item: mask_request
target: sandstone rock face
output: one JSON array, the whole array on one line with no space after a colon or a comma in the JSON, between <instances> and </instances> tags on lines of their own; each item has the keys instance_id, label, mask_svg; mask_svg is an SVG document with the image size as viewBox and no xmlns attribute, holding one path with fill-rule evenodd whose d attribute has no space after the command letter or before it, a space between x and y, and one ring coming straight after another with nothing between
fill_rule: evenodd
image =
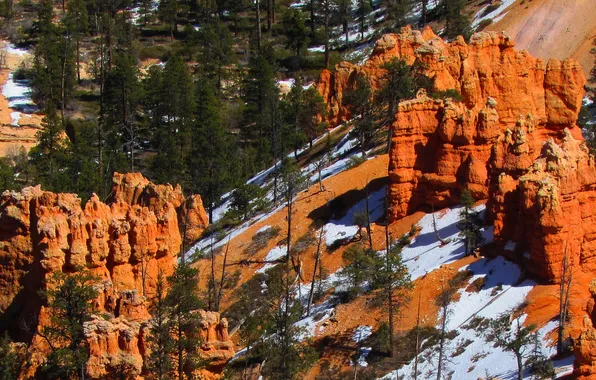
<instances>
[{"instance_id":1,"label":"sandstone rock face","mask_svg":"<svg viewBox=\"0 0 596 380\"><path fill-rule=\"evenodd\" d=\"M462 96L462 101L432 99L421 91L416 99L400 103L392 131L392 145L389 168L390 186L390 217L394 220L399 219L423 204L432 204L439 208L457 202L462 188L469 187L477 198L486 199L493 184L503 172L516 178L533 163L540 153L542 144L552 136L558 143L564 136L564 131L567 127L576 138L581 138L581 132L575 124L581 104L585 77L579 64L572 60L559 61L551 60L546 64L524 51L516 51L512 40L502 33L489 32L474 34L468 45L460 38L451 43L446 43L429 29L419 32L405 27L400 34L386 34L377 44L369 60L361 67L345 63L338 65L335 72L323 72L317 88L327 102L329 121L336 124L350 117L350 110L343 103L343 94L353 88L357 76L365 76L374 88L378 88L384 71L382 64L398 57L411 64L419 64L426 75L434 79L436 90L456 89Z\"/></svg>"},{"instance_id":2,"label":"sandstone rock face","mask_svg":"<svg viewBox=\"0 0 596 380\"><path fill-rule=\"evenodd\" d=\"M46 323L49 319L37 292L46 286L47 279L56 271L73 272L87 269L101 280L96 285L99 295L94 304L96 312L114 316L109 321L98 317L87 325L85 331L91 347L91 357L88 366L91 376L97 378L105 375L116 366L127 365L135 371L142 369L144 351L142 347L143 328L149 319L146 299L154 294L159 270L166 276L172 274L182 245L181 221L186 224L187 241L195 240L207 225L207 217L199 195L186 200L179 186L155 185L138 173L115 174L111 201L105 205L95 194L83 207L80 199L75 194L58 194L42 191L39 186L25 189L20 192L4 192L0 199L0 315L4 327L17 329L22 318L39 315L39 323ZM33 337L32 350L43 350L43 340ZM43 361L43 354L33 354L33 367ZM29 375L35 368L28 368Z\"/></svg>"},{"instance_id":3,"label":"sandstone rock face","mask_svg":"<svg viewBox=\"0 0 596 380\"><path fill-rule=\"evenodd\" d=\"M365 76L376 89L383 74L382 64L394 58L404 59L410 64L420 64L426 75L434 79L437 90L455 89L463 96L461 101L432 99L422 91L413 99L399 104L394 124L390 126L392 137L389 165L390 218L397 220L423 205L446 206L458 203L461 190L468 187L478 199L487 199L487 217L494 226L495 244L504 246L509 241L515 242L515 255L534 276L551 281L559 281L563 261L566 257L575 270L596 274L596 166L576 123L584 91L585 77L578 63L572 60L543 62L524 51L516 51L512 40L502 33L477 33L467 45L461 38L448 45L429 30L418 32L405 27L400 34L385 35L377 44L368 62L361 67L341 63L335 72L324 72L317 87L328 103L329 121L335 124L350 118L350 109L343 104L343 94L353 88L357 76ZM581 335L576 342L575 377L582 379L596 379L596 291L592 291L593 297L588 303Z\"/></svg>"}]
</instances>

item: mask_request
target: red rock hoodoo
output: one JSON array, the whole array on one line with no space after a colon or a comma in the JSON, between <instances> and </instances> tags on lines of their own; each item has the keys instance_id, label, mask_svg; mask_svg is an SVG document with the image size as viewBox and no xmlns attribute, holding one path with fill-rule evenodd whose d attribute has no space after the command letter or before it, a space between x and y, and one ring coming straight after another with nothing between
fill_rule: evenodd
<instances>
[{"instance_id":1,"label":"red rock hoodoo","mask_svg":"<svg viewBox=\"0 0 596 380\"><path fill-rule=\"evenodd\" d=\"M417 63L434 82L437 90L456 89L462 96L462 101L429 98L422 90L414 99L400 103L392 129L392 144L389 163L389 179L390 219L397 220L423 205L445 206L457 204L462 188L469 188L477 198L487 200L487 217L494 225L495 243L504 248L507 242L515 242L513 255L526 264L528 272L542 279L556 281L560 278L563 259L567 256L576 271L581 271L592 279L596 273L596 165L585 144L580 129L576 124L584 92L585 76L578 62L569 59L562 62L552 59L545 64L525 51L516 51L512 40L502 33L475 33L467 45L462 38L448 44L427 29L422 32L404 28L400 34L387 34L377 44L369 61L361 67L346 63L339 64L335 72L326 71L321 76L318 88L328 104L329 122L335 125L350 118L350 110L342 102L344 92L352 88L358 76L365 76L376 89L383 74L382 64L394 58L402 58L410 64ZM596 311L596 285L591 284L590 289L594 297L589 302L575 347L575 376L581 379L596 379Z\"/></svg>"},{"instance_id":2,"label":"red rock hoodoo","mask_svg":"<svg viewBox=\"0 0 596 380\"><path fill-rule=\"evenodd\" d=\"M139 173L115 174L110 202L105 204L95 195L82 207L80 198L73 194L59 194L43 191L39 186L27 188L20 192L5 191L0 198L0 308L4 326L17 328L22 319L38 314L40 324L49 319L37 292L46 286L47 280L55 271L74 272L87 269L101 280L97 285L99 296L95 302L97 317L85 324L85 334L90 345L90 359L87 366L90 377L97 378L108 375L114 368L126 364L140 374L146 349L144 339L149 317L146 299L155 293L157 274L161 270L165 277L173 273L182 244L181 226L186 223L186 241L195 240L209 223L199 195L186 200L179 186L152 184ZM206 350L212 359L225 360L233 354L233 346L227 337L227 323L218 316L205 319L205 329L225 330L225 334L209 334L213 346ZM31 344L32 360L23 377L32 376L36 366L43 361L44 341L35 335ZM225 341L216 340L225 336Z\"/></svg>"},{"instance_id":3,"label":"red rock hoodoo","mask_svg":"<svg viewBox=\"0 0 596 380\"><path fill-rule=\"evenodd\" d=\"M361 67L345 63L338 65L336 72L324 72L317 87L328 103L330 122L337 123L349 117L349 109L342 104L343 93L354 85L356 78L361 75L367 78L377 88L384 72L382 64L396 57L423 68L426 75L433 79L437 90L456 89L462 96L462 101L429 98L423 90L414 99L400 103L392 129L392 148L390 153L389 180L390 218L395 221L425 204L440 207L457 204L462 188L470 188L478 199L488 199L490 219L495 221L496 240L522 241L523 232L511 230L520 222L504 223L505 218L517 218L522 205L517 197L520 178L543 152L543 144L552 138L552 146L574 138L583 142L580 128L575 125L584 92L585 76L579 64L572 60L549 60L547 64L523 51L516 51L512 40L503 33L490 32L474 34L467 45L461 37L448 44L429 30L414 31L407 27L399 34L389 34L380 39L368 61ZM551 279L556 277L552 257L537 249L538 243L535 239L530 254L535 265L531 270L541 277Z\"/></svg>"}]
</instances>

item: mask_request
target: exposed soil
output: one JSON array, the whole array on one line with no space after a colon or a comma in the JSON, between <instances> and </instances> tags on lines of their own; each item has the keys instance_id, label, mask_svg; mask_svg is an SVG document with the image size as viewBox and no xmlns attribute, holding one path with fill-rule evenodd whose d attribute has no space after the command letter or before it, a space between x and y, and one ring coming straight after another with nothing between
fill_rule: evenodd
<instances>
[{"instance_id":1,"label":"exposed soil","mask_svg":"<svg viewBox=\"0 0 596 380\"><path fill-rule=\"evenodd\" d=\"M516 41L516 48L528 50L533 56L545 59L554 58L561 60L569 57L577 59L584 69L585 73L589 73L594 64L594 56L590 53L596 33L596 8L594 0L519 0L507 9L507 13L501 20L489 26L486 30L505 31Z\"/></svg>"}]
</instances>

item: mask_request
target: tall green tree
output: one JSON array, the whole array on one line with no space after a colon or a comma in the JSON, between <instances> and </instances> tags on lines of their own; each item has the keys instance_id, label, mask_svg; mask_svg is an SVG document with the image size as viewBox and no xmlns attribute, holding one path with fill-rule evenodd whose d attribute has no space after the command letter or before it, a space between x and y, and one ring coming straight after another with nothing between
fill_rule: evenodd
<instances>
[{"instance_id":1,"label":"tall green tree","mask_svg":"<svg viewBox=\"0 0 596 380\"><path fill-rule=\"evenodd\" d=\"M84 271L69 275L62 272L54 272L47 290L43 291L42 295L50 311L50 323L42 328L38 333L47 343L50 348L50 353L41 369L45 378L52 379L85 378L85 364L88 358L88 349L83 329L83 324L91 319L93 301L97 296L97 291L93 285L98 279Z\"/></svg>"},{"instance_id":2,"label":"tall green tree","mask_svg":"<svg viewBox=\"0 0 596 380\"><path fill-rule=\"evenodd\" d=\"M171 354L174 348L174 342L170 330L168 315L169 311L166 301L165 279L161 270L158 274L156 285L156 293L152 301L151 308L152 317L150 328L151 339L149 340L151 345L151 353L149 357L149 362L148 367L156 380L167 380L172 379L172 375L173 366Z\"/></svg>"},{"instance_id":3,"label":"tall green tree","mask_svg":"<svg viewBox=\"0 0 596 380\"><path fill-rule=\"evenodd\" d=\"M117 139L120 140L121 147L116 146L114 148L125 151L129 161L129 171L135 171L135 151L139 144L139 124L137 118L143 96L141 83L139 79L140 75L136 57L131 53L124 51L116 54L113 68L106 73L104 93L104 99L105 122L108 129L113 128L116 132Z\"/></svg>"},{"instance_id":4,"label":"tall green tree","mask_svg":"<svg viewBox=\"0 0 596 380\"><path fill-rule=\"evenodd\" d=\"M279 138L281 129L279 102L279 88L275 79L276 67L272 58L262 54L252 57L249 63L249 70L243 86L243 99L246 103L244 110L244 120L241 132L242 139L250 144L257 151L256 164L261 168L271 164L273 159L279 158L281 142Z\"/></svg>"},{"instance_id":5,"label":"tall green tree","mask_svg":"<svg viewBox=\"0 0 596 380\"><path fill-rule=\"evenodd\" d=\"M366 151L371 142L377 125L376 120L375 106L373 100L373 93L369 82L367 78L363 76L357 76L355 83L354 88L345 94L344 102L349 105L352 114L354 126L354 132L358 139L363 156L366 155Z\"/></svg>"},{"instance_id":6,"label":"tall green tree","mask_svg":"<svg viewBox=\"0 0 596 380\"><path fill-rule=\"evenodd\" d=\"M309 40L309 33L304 21L301 11L295 8L289 8L284 14L283 21L284 33L286 36L286 46L294 51L297 57L300 57L303 50L308 44Z\"/></svg>"},{"instance_id":7,"label":"tall green tree","mask_svg":"<svg viewBox=\"0 0 596 380\"><path fill-rule=\"evenodd\" d=\"M189 376L197 366L199 358L198 353L199 346L198 335L196 331L198 328L198 318L193 313L202 307L202 303L198 295L198 288L199 274L197 269L191 267L183 261L176 268L174 274L167 278L169 289L164 301L169 311L168 320L169 318L170 333L173 338L173 348L172 353L174 357L174 362L177 378L182 379Z\"/></svg>"},{"instance_id":8,"label":"tall green tree","mask_svg":"<svg viewBox=\"0 0 596 380\"><path fill-rule=\"evenodd\" d=\"M72 0L68 2L68 8L65 22L67 30L72 36L75 42L76 51L75 55L76 63L77 79L79 83L81 80L81 67L80 62L81 56L80 47L82 39L88 34L89 30L87 5L85 0Z\"/></svg>"},{"instance_id":9,"label":"tall green tree","mask_svg":"<svg viewBox=\"0 0 596 380\"><path fill-rule=\"evenodd\" d=\"M199 32L198 40L199 46L199 60L203 74L216 83L216 87L219 95L221 95L222 87L222 81L228 79L229 70L229 66L235 62L235 58L233 48L233 37L226 25L217 18L203 26Z\"/></svg>"},{"instance_id":10,"label":"tall green tree","mask_svg":"<svg viewBox=\"0 0 596 380\"><path fill-rule=\"evenodd\" d=\"M460 231L459 236L464 240L465 254L467 255L474 251L484 240L481 232L482 222L479 211L474 210L474 205L475 201L470 190L465 188L462 192L460 200L462 205L462 208L460 212L460 219L457 224L457 226Z\"/></svg>"},{"instance_id":11,"label":"tall green tree","mask_svg":"<svg viewBox=\"0 0 596 380\"><path fill-rule=\"evenodd\" d=\"M75 70L76 66L75 59L75 52L71 35L62 23L53 23L53 2L49 0L43 0L39 6L37 27L39 39L35 49L33 61L33 71L34 75L32 83L34 100L43 108L51 104L60 111L62 121L65 121L64 112L71 98L76 80Z\"/></svg>"},{"instance_id":12,"label":"tall green tree","mask_svg":"<svg viewBox=\"0 0 596 380\"><path fill-rule=\"evenodd\" d=\"M387 11L388 17L391 21L391 24L394 30L398 31L402 27L408 24L408 14L412 11L413 5L413 0L384 0Z\"/></svg>"},{"instance_id":13,"label":"tall green tree","mask_svg":"<svg viewBox=\"0 0 596 380\"><path fill-rule=\"evenodd\" d=\"M472 34L470 19L466 10L467 0L443 0L442 6L445 20L445 36L449 39L453 39L460 35L464 36L467 41Z\"/></svg>"},{"instance_id":14,"label":"tall green tree","mask_svg":"<svg viewBox=\"0 0 596 380\"><path fill-rule=\"evenodd\" d=\"M222 104L217 97L216 90L209 80L201 80L198 85L196 101L197 107L196 117L192 130L192 153L189 157L189 166L191 173L191 189L195 192L200 193L209 213L209 220L213 223L213 211L222 194L228 190L233 183L234 142L223 124L222 109Z\"/></svg>"},{"instance_id":15,"label":"tall green tree","mask_svg":"<svg viewBox=\"0 0 596 380\"><path fill-rule=\"evenodd\" d=\"M149 125L153 137L152 146L158 152L150 166L154 177L158 182L167 183L187 183L189 175L185 162L191 150L191 129L194 118L195 105L194 96L194 83L186 65L179 56L174 56L166 64L163 70L157 68L151 71L144 85L148 94L146 100L147 113L150 117Z\"/></svg>"},{"instance_id":16,"label":"tall green tree","mask_svg":"<svg viewBox=\"0 0 596 380\"><path fill-rule=\"evenodd\" d=\"M350 8L352 3L351 0L333 0L333 6L331 7L334 11L333 17L336 23L341 24L343 33L345 36L345 43L346 47L349 46L349 24L352 20Z\"/></svg>"},{"instance_id":17,"label":"tall green tree","mask_svg":"<svg viewBox=\"0 0 596 380\"><path fill-rule=\"evenodd\" d=\"M174 34L177 30L179 8L180 8L179 0L160 0L158 6L158 15L161 21L165 23L169 26L170 36L171 40L175 39L174 38Z\"/></svg>"},{"instance_id":18,"label":"tall green tree","mask_svg":"<svg viewBox=\"0 0 596 380\"><path fill-rule=\"evenodd\" d=\"M322 97L314 87L309 87L304 93L302 99L302 104L298 113L298 120L299 126L303 131L309 142L311 149L314 139L325 129L325 124L320 120L325 116L326 110L326 105Z\"/></svg>"}]
</instances>

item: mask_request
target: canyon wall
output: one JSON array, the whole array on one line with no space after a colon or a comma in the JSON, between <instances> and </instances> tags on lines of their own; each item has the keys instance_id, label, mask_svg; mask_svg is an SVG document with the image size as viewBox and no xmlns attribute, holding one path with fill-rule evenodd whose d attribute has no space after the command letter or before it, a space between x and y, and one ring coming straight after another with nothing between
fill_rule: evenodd
<instances>
[{"instance_id":1,"label":"canyon wall","mask_svg":"<svg viewBox=\"0 0 596 380\"><path fill-rule=\"evenodd\" d=\"M585 76L578 62L568 59L561 61L552 59L545 63L523 51L516 51L514 42L502 32L475 33L467 44L460 37L451 43L444 42L428 29L420 32L405 28L398 34L385 35L377 44L368 62L361 67L346 63L339 64L334 72L324 71L317 87L327 102L329 123L336 125L350 118L350 108L343 103L344 94L352 89L358 76L366 77L374 88L379 88L384 72L382 64L396 57L420 68L434 80L437 91L455 89L462 95L459 101L449 98L432 98L421 90L414 99L400 103L394 124L390 126L392 137L389 165L389 218L396 221L423 205L432 205L438 208L458 203L462 188L469 188L476 198L487 200L487 219L493 224L496 250L507 250L537 278L557 282L562 274L563 261L567 258L575 274L591 279L596 272L596 165L586 146L580 129L576 124L584 93ZM596 379L596 311L596 283L589 286L594 298L587 301L586 314L578 327L581 333L575 343L575 376L580 379Z\"/></svg>"},{"instance_id":2,"label":"canyon wall","mask_svg":"<svg viewBox=\"0 0 596 380\"><path fill-rule=\"evenodd\" d=\"M19 192L5 191L0 199L0 316L3 326L19 337L19 325L23 323L44 325L49 319L49 311L44 307L38 291L47 287L50 276L56 272L72 273L86 269L100 280L95 285L99 295L94 304L94 318L85 324L85 335L89 343L90 353L87 368L90 378L103 378L124 367L136 374L140 374L148 351L146 339L149 326L148 300L154 295L159 270L165 277L173 273L183 241L189 242L197 239L209 223L199 195L185 198L180 186L154 185L139 173L115 174L108 203L104 203L94 194L84 206L75 194L60 194L44 191L39 186L26 188ZM199 317L202 321L203 346L200 352L219 366L233 355L233 345L227 336L227 321L219 319L219 314L202 312ZM30 349L31 359L23 374L23 378L33 377L37 368L43 361L48 349L43 339L36 335L28 337L22 331L20 339L32 339Z\"/></svg>"},{"instance_id":3,"label":"canyon wall","mask_svg":"<svg viewBox=\"0 0 596 380\"><path fill-rule=\"evenodd\" d=\"M554 254L561 244L540 248L539 241L549 240L543 236L537 238L532 231L534 216L529 215L531 206L519 200L520 179L543 153L545 142L552 141L551 146L575 139L581 144L583 137L576 123L584 92L585 76L579 64L573 60L543 62L524 51L514 50L515 43L503 33L490 32L473 34L468 44L461 37L450 43L445 42L428 28L421 32L406 27L398 34L388 34L380 39L367 62L361 67L342 62L335 72L324 72L317 86L328 103L329 122L336 124L351 117L349 107L342 103L344 94L352 89L358 76L365 76L374 88L379 88L384 73L383 64L397 57L422 69L423 73L433 79L437 91L453 89L461 94L461 102L450 98L433 98L420 90L415 99L400 102L391 130L392 138L389 166L389 216L391 220L400 219L423 205L432 205L438 208L458 203L462 188L469 188L477 199L488 199L489 221L494 222L496 241L517 241L520 255L528 249L532 263L529 269L541 278L552 279L557 277L556 265L560 262L561 254ZM587 246L584 262L587 266L593 250ZM514 220L526 209L527 223ZM588 241L592 236L586 232Z\"/></svg>"}]
</instances>

